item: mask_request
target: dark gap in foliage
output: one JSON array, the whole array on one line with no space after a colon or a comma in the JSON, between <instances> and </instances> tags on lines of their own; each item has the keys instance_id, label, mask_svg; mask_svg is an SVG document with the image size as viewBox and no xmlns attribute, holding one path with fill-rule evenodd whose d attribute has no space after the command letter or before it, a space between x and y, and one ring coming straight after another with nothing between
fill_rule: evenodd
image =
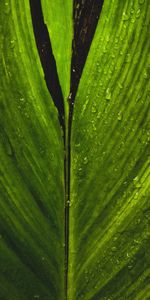
<instances>
[{"instance_id":1,"label":"dark gap in foliage","mask_svg":"<svg viewBox=\"0 0 150 300\"><path fill-rule=\"evenodd\" d=\"M49 91L51 95L55 105L57 108L59 115L59 119L61 127L62 126L64 134L65 134L64 112L64 107L62 91L60 85L58 76L57 71L55 59L53 55L50 39L47 27L44 22L43 14L42 11L41 0L29 0L30 2L30 6L33 26L34 34L38 51L45 77L46 84Z\"/></svg>"},{"instance_id":2,"label":"dark gap in foliage","mask_svg":"<svg viewBox=\"0 0 150 300\"><path fill-rule=\"evenodd\" d=\"M71 102L74 103L74 101L77 90L82 73L92 41L96 28L102 8L104 0L74 0L73 19L74 17L74 37L72 46L73 50L72 60L71 77Z\"/></svg>"}]
</instances>

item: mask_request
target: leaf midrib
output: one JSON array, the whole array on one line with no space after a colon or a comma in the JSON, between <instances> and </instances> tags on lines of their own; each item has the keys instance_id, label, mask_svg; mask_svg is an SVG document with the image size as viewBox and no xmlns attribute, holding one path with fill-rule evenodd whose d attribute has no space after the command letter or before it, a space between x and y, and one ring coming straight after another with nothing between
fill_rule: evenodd
<instances>
[{"instance_id":1,"label":"leaf midrib","mask_svg":"<svg viewBox=\"0 0 150 300\"><path fill-rule=\"evenodd\" d=\"M65 298L68 299L68 272L69 250L69 225L70 195L70 187L71 153L71 131L73 114L73 110L75 98L77 90L82 73L90 47L96 28L104 0L96 0L88 3L88 10L91 14L92 8L95 15L92 15L92 25L91 23L90 14L87 24L89 20L90 31L85 35L85 40L82 41L76 33L73 39L77 39L72 43L73 54L72 55L71 76L70 93L68 97L69 113L68 119L65 115L64 100L62 90L59 79L56 65L57 63L53 54L50 36L46 25L44 22L43 12L42 11L41 0L39 0L35 3L33 0L29 0L33 27L36 44L42 67L45 75L45 79L48 90L56 107L58 111L58 116L61 127L63 131L64 151L64 172L65 194L65 209L64 213L65 219L65 246L64 251L65 261L64 272ZM86 8L87 2L85 1L80 8L82 13L80 17L82 21L78 23L76 19L74 21L74 32L81 30L87 17L87 12ZM78 68L78 72L74 71L79 62L80 64L80 68ZM74 0L74 16L75 18L76 1ZM68 124L65 124L65 120L67 120ZM81 55L82 61L80 58ZM78 42L78 38L80 41Z\"/></svg>"}]
</instances>

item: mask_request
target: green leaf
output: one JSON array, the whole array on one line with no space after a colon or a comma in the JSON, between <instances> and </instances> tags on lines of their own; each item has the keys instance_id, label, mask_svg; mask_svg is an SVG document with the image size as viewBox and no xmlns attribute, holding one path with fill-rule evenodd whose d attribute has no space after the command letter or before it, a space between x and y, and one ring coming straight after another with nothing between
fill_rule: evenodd
<instances>
[{"instance_id":1,"label":"green leaf","mask_svg":"<svg viewBox=\"0 0 150 300\"><path fill-rule=\"evenodd\" d=\"M75 102L72 127L71 145L67 145L69 141L68 136L64 155L64 143L56 109L47 90L34 38L29 1L0 0L0 76L1 80L0 99L0 268L0 300L28 300L32 299L53 300L64 300L67 293L67 300L86 299L102 300L147 299L150 295L150 249L150 202L148 197L150 184L148 139L149 113L148 109L150 94L150 41L149 37L150 15L149 0L104 1L103 9L80 82ZM72 1L51 1L41 0L44 19L49 31L61 86L63 92L65 109L66 133L68 132L68 104L66 100L70 89L70 75L72 32ZM71 147L71 182L67 182L67 187L70 192L69 203L66 203L67 196L65 192L64 157L67 166L70 147ZM66 221L65 202L69 207L69 225ZM66 265L66 255L68 248L69 266ZM66 228L69 235L66 240Z\"/></svg>"},{"instance_id":2,"label":"green leaf","mask_svg":"<svg viewBox=\"0 0 150 300\"><path fill-rule=\"evenodd\" d=\"M51 0L53 1L46 0L42 0L43 11L44 19L49 31L53 51L56 61L57 68L61 86L63 94L65 100L64 102L66 113L66 118L68 113L68 104L66 100L69 95L70 89L70 76L71 64L72 46L72 42L73 28L72 19L73 1L67 0L64 1L60 0Z\"/></svg>"},{"instance_id":3,"label":"green leaf","mask_svg":"<svg viewBox=\"0 0 150 300\"><path fill-rule=\"evenodd\" d=\"M150 183L148 148L149 133L148 129L150 118L148 109L150 98L150 41L148 37L150 24L150 6L149 1L113 1L105 0L102 12L82 76L75 101L71 143L71 198L69 235L70 239L69 268L69 286L68 299L93 299L97 300L101 299L148 299L150 295L150 253L149 249L150 241L150 203L149 199Z\"/></svg>"},{"instance_id":4,"label":"green leaf","mask_svg":"<svg viewBox=\"0 0 150 300\"><path fill-rule=\"evenodd\" d=\"M1 80L0 103L0 225L0 299L6 300L43 299L63 299L64 295L64 180L64 155L62 135L58 120L58 113L47 90L34 39L29 2L12 0L0 2L0 42L1 46L0 63L0 76Z\"/></svg>"}]
</instances>

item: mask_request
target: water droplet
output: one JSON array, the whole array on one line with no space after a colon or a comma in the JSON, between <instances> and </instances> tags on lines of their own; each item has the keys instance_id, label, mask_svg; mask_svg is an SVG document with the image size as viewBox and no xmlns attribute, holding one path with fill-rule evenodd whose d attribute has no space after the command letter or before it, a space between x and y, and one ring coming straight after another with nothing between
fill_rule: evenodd
<instances>
[{"instance_id":1,"label":"water droplet","mask_svg":"<svg viewBox=\"0 0 150 300\"><path fill-rule=\"evenodd\" d=\"M114 252L118 251L116 250L118 249L114 246L110 249Z\"/></svg>"},{"instance_id":2,"label":"water droplet","mask_svg":"<svg viewBox=\"0 0 150 300\"><path fill-rule=\"evenodd\" d=\"M136 12L136 18L139 18L141 13L141 10L139 8Z\"/></svg>"},{"instance_id":3,"label":"water droplet","mask_svg":"<svg viewBox=\"0 0 150 300\"><path fill-rule=\"evenodd\" d=\"M125 12L123 12L122 20L123 19L125 21L129 20L129 15Z\"/></svg>"},{"instance_id":4,"label":"water droplet","mask_svg":"<svg viewBox=\"0 0 150 300\"><path fill-rule=\"evenodd\" d=\"M10 42L10 47L12 50L15 46L15 42L16 41L12 40Z\"/></svg>"},{"instance_id":5,"label":"water droplet","mask_svg":"<svg viewBox=\"0 0 150 300\"><path fill-rule=\"evenodd\" d=\"M115 53L112 52L111 57L114 59L116 57Z\"/></svg>"},{"instance_id":6,"label":"water droplet","mask_svg":"<svg viewBox=\"0 0 150 300\"><path fill-rule=\"evenodd\" d=\"M94 106L92 106L92 113L96 113L96 107Z\"/></svg>"},{"instance_id":7,"label":"water droplet","mask_svg":"<svg viewBox=\"0 0 150 300\"><path fill-rule=\"evenodd\" d=\"M110 100L111 98L111 93L109 87L106 91L106 100Z\"/></svg>"},{"instance_id":8,"label":"water droplet","mask_svg":"<svg viewBox=\"0 0 150 300\"><path fill-rule=\"evenodd\" d=\"M72 97L72 93L70 93L68 97L68 100L71 100Z\"/></svg>"},{"instance_id":9,"label":"water droplet","mask_svg":"<svg viewBox=\"0 0 150 300\"><path fill-rule=\"evenodd\" d=\"M141 223L141 219L139 217L136 222L136 224L140 224Z\"/></svg>"},{"instance_id":10,"label":"water droplet","mask_svg":"<svg viewBox=\"0 0 150 300\"><path fill-rule=\"evenodd\" d=\"M88 163L88 158L86 157L84 157L83 163L86 164Z\"/></svg>"},{"instance_id":11,"label":"water droplet","mask_svg":"<svg viewBox=\"0 0 150 300\"><path fill-rule=\"evenodd\" d=\"M134 14L135 10L133 5L131 5L131 8L130 13L133 14Z\"/></svg>"},{"instance_id":12,"label":"water droplet","mask_svg":"<svg viewBox=\"0 0 150 300\"><path fill-rule=\"evenodd\" d=\"M28 112L25 112L24 114L27 119L29 119L29 115Z\"/></svg>"},{"instance_id":13,"label":"water droplet","mask_svg":"<svg viewBox=\"0 0 150 300\"><path fill-rule=\"evenodd\" d=\"M122 83L120 82L118 82L118 85L121 90L123 87Z\"/></svg>"},{"instance_id":14,"label":"water droplet","mask_svg":"<svg viewBox=\"0 0 150 300\"><path fill-rule=\"evenodd\" d=\"M129 52L126 56L125 61L127 63L129 63L131 60L131 56Z\"/></svg>"},{"instance_id":15,"label":"water droplet","mask_svg":"<svg viewBox=\"0 0 150 300\"><path fill-rule=\"evenodd\" d=\"M141 182L140 184L139 179L137 175L133 180L133 182L136 188L141 188Z\"/></svg>"},{"instance_id":16,"label":"water droplet","mask_svg":"<svg viewBox=\"0 0 150 300\"><path fill-rule=\"evenodd\" d=\"M139 195L139 193L137 191L134 196L134 199L137 199Z\"/></svg>"},{"instance_id":17,"label":"water droplet","mask_svg":"<svg viewBox=\"0 0 150 300\"><path fill-rule=\"evenodd\" d=\"M106 47L103 48L103 53L105 54L107 51Z\"/></svg>"},{"instance_id":18,"label":"water droplet","mask_svg":"<svg viewBox=\"0 0 150 300\"><path fill-rule=\"evenodd\" d=\"M132 265L128 265L128 269L130 270L134 267Z\"/></svg>"},{"instance_id":19,"label":"water droplet","mask_svg":"<svg viewBox=\"0 0 150 300\"><path fill-rule=\"evenodd\" d=\"M138 240L134 239L133 241L135 245L138 245L140 242Z\"/></svg>"},{"instance_id":20,"label":"water droplet","mask_svg":"<svg viewBox=\"0 0 150 300\"><path fill-rule=\"evenodd\" d=\"M122 120L122 112L119 112L118 115L117 119L120 121Z\"/></svg>"},{"instance_id":21,"label":"water droplet","mask_svg":"<svg viewBox=\"0 0 150 300\"><path fill-rule=\"evenodd\" d=\"M10 12L10 7L8 2L5 2L4 14L5 13L7 16Z\"/></svg>"},{"instance_id":22,"label":"water droplet","mask_svg":"<svg viewBox=\"0 0 150 300\"><path fill-rule=\"evenodd\" d=\"M80 143L78 143L74 145L76 146L74 147L79 148L80 147Z\"/></svg>"},{"instance_id":23,"label":"water droplet","mask_svg":"<svg viewBox=\"0 0 150 300\"><path fill-rule=\"evenodd\" d=\"M40 295L34 295L34 299L40 299Z\"/></svg>"},{"instance_id":24,"label":"water droplet","mask_svg":"<svg viewBox=\"0 0 150 300\"><path fill-rule=\"evenodd\" d=\"M150 67L148 68L146 68L148 69L144 71L144 77L143 75L144 79L148 80L150 76Z\"/></svg>"},{"instance_id":25,"label":"water droplet","mask_svg":"<svg viewBox=\"0 0 150 300\"><path fill-rule=\"evenodd\" d=\"M25 100L25 99L21 97L19 100L22 102L26 101Z\"/></svg>"}]
</instances>

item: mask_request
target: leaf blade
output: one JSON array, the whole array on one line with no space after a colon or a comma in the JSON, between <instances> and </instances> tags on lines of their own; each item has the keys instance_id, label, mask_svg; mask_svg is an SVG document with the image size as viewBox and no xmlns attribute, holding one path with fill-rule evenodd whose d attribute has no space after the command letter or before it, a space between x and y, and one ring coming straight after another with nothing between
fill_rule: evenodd
<instances>
[{"instance_id":1,"label":"leaf blade","mask_svg":"<svg viewBox=\"0 0 150 300\"><path fill-rule=\"evenodd\" d=\"M104 1L102 13L79 86L75 102L72 135L71 201L70 216L70 252L69 281L70 288L68 296L74 299L103 299L107 297L112 299L135 298L144 286L144 282L148 273L149 258L145 254L149 239L147 228L148 224L145 220L143 211L148 209L149 186L148 159L148 131L149 117L148 113L149 93L149 76L144 75L149 67L149 46L148 35L150 8L147 0L142 5L136 1L114 2ZM139 258L143 255L142 264ZM140 271L147 275L140 275ZM74 291L71 290L74 282Z\"/></svg>"},{"instance_id":2,"label":"leaf blade","mask_svg":"<svg viewBox=\"0 0 150 300\"><path fill-rule=\"evenodd\" d=\"M64 98L64 104L66 111L66 119L68 112L68 106L67 99L69 95L70 91L70 79L71 63L72 47L73 25L72 17L73 11L73 2L68 0L64 2L60 1L62 0L52 1L50 5L48 0L42 0L43 13L46 25L47 25L50 36L53 51L56 62L58 73L63 94Z\"/></svg>"},{"instance_id":3,"label":"leaf blade","mask_svg":"<svg viewBox=\"0 0 150 300\"><path fill-rule=\"evenodd\" d=\"M0 124L0 144L1 164L0 169L1 195L0 199L1 211L0 225L1 229L1 289L0 296L4 299L31 299L37 298L48 299L64 298L64 250L63 246L64 240L64 179L63 144L62 133L59 124L57 111L47 90L34 39L29 3L23 3L13 0L6 3L2 0L0 14L2 29L0 36L2 46L1 59L1 76L2 86L0 96L1 119Z\"/></svg>"}]
</instances>

